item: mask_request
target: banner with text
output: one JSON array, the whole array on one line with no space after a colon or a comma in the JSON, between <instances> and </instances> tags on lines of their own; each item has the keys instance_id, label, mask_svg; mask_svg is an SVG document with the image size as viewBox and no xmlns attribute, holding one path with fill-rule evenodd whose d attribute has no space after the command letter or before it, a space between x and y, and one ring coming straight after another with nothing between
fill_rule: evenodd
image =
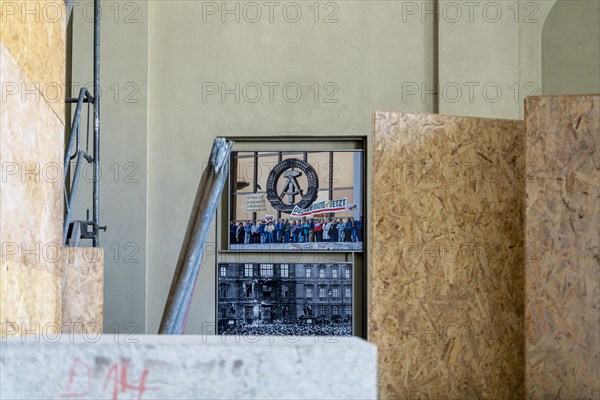
<instances>
[{"instance_id":1,"label":"banner with text","mask_svg":"<svg viewBox=\"0 0 600 400\"><path fill-rule=\"evenodd\" d=\"M318 202L313 203L310 207L304 209L297 206L295 206L291 214L293 216L298 217L307 216L315 214L328 213L333 213L339 211L346 211L348 208L347 201L347 197L339 200L325 200Z\"/></svg>"},{"instance_id":2,"label":"banner with text","mask_svg":"<svg viewBox=\"0 0 600 400\"><path fill-rule=\"evenodd\" d=\"M266 205L266 199L264 194L250 194L246 196L246 212L254 212L265 211L267 210Z\"/></svg>"}]
</instances>

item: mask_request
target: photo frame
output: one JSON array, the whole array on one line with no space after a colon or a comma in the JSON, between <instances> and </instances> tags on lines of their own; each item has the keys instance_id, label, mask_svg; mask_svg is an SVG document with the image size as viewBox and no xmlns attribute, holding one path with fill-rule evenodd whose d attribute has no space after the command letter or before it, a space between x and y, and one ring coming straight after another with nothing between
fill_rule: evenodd
<instances>
[{"instance_id":1,"label":"photo frame","mask_svg":"<svg viewBox=\"0 0 600 400\"><path fill-rule=\"evenodd\" d=\"M229 232L225 250L259 252L317 251L362 252L364 247L365 228L364 211L364 152L360 150L315 150L299 151L264 150L260 151L235 151L231 153L228 199Z\"/></svg>"}]
</instances>

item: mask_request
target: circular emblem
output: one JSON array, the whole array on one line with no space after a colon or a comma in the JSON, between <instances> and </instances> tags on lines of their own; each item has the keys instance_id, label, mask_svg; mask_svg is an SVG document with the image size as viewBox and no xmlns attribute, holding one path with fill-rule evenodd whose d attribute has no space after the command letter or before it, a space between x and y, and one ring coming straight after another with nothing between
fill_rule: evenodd
<instances>
[{"instance_id":1,"label":"circular emblem","mask_svg":"<svg viewBox=\"0 0 600 400\"><path fill-rule=\"evenodd\" d=\"M318 194L318 177L316 172L312 166L303 160L297 159L286 159L277 164L271 171L268 177L266 191L268 200L275 209L287 213L291 213L296 205L301 208L306 208L312 204L316 199ZM308 182L308 187L305 191L299 184L298 179L303 173L306 177ZM282 174L285 180L281 194L277 192L277 184ZM300 196L300 201L296 202L296 196Z\"/></svg>"}]
</instances>

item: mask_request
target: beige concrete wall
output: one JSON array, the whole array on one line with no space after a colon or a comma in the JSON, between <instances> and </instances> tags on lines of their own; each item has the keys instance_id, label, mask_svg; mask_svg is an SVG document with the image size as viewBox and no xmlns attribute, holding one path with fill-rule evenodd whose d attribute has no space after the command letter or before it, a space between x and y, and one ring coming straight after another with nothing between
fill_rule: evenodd
<instances>
[{"instance_id":1,"label":"beige concrete wall","mask_svg":"<svg viewBox=\"0 0 600 400\"><path fill-rule=\"evenodd\" d=\"M600 269L598 256L600 247L600 156L599 151L600 111L600 95L590 96L549 96L529 98L526 104L526 157L528 169L526 208L526 242L525 333L526 399L569 399L598 398L600 394L600 336L600 325L598 309L600 302Z\"/></svg>"},{"instance_id":2,"label":"beige concrete wall","mask_svg":"<svg viewBox=\"0 0 600 400\"><path fill-rule=\"evenodd\" d=\"M0 153L2 170L0 196L1 267L0 272L0 334L55 332L60 329L60 284L62 272L62 230L63 208L62 165L64 140L64 95L63 91L65 54L64 50L65 38L64 3L59 1L15 2L1 1L0 6L0 55L1 63L0 72L1 90Z\"/></svg>"},{"instance_id":3,"label":"beige concrete wall","mask_svg":"<svg viewBox=\"0 0 600 400\"><path fill-rule=\"evenodd\" d=\"M470 3L441 0L439 4L439 82L440 114L504 118L518 118L521 100L514 97L519 85L519 44L518 2L500 2L488 0Z\"/></svg>"},{"instance_id":4,"label":"beige concrete wall","mask_svg":"<svg viewBox=\"0 0 600 400\"><path fill-rule=\"evenodd\" d=\"M441 0L438 7L439 29L439 81L440 113L458 115L524 119L523 101L528 96L544 94L594 93L599 91L600 61L599 49L600 43L598 2L594 0L532 0L506 1L458 2L447 0ZM421 19L433 17L425 13ZM418 7L420 13L424 7Z\"/></svg>"},{"instance_id":5,"label":"beige concrete wall","mask_svg":"<svg viewBox=\"0 0 600 400\"><path fill-rule=\"evenodd\" d=\"M562 94L587 94L600 92L600 2L593 0L559 0L553 7L544 23L542 43L542 75L544 88L543 95Z\"/></svg>"},{"instance_id":6,"label":"beige concrete wall","mask_svg":"<svg viewBox=\"0 0 600 400\"><path fill-rule=\"evenodd\" d=\"M459 2L440 0L438 11L440 39L439 44L439 79L440 113L444 114L523 119L524 113L523 100L528 96L542 94L542 32L548 13L557 0L520 0L516 2L503 1Z\"/></svg>"},{"instance_id":7,"label":"beige concrete wall","mask_svg":"<svg viewBox=\"0 0 600 400\"><path fill-rule=\"evenodd\" d=\"M520 84L519 89L519 118L524 119L524 109L523 104L524 98L528 96L539 95L543 92L542 77L542 35L544 24L551 9L556 4L556 0L539 0L534 2L526 0L520 0L519 39L519 80Z\"/></svg>"}]
</instances>

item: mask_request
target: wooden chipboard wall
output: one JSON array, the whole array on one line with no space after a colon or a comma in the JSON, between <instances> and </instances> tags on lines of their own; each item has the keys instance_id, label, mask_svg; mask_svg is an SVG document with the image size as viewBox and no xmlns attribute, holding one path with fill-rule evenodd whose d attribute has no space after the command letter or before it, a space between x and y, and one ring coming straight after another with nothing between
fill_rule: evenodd
<instances>
[{"instance_id":1,"label":"wooden chipboard wall","mask_svg":"<svg viewBox=\"0 0 600 400\"><path fill-rule=\"evenodd\" d=\"M600 139L600 95L589 96L549 96L528 98L526 102L526 157L528 168L526 214L526 294L525 315L526 399L600 399Z\"/></svg>"},{"instance_id":2,"label":"wooden chipboard wall","mask_svg":"<svg viewBox=\"0 0 600 400\"><path fill-rule=\"evenodd\" d=\"M524 126L522 121L378 112L374 115L371 246L369 309L369 339L379 347L379 396L383 399L423 398L438 399L463 399L472 398L507 399L523 397L524 351L523 337L524 233Z\"/></svg>"},{"instance_id":3,"label":"wooden chipboard wall","mask_svg":"<svg viewBox=\"0 0 600 400\"><path fill-rule=\"evenodd\" d=\"M1 239L0 282L0 336L29 332L33 334L60 332L60 285L62 274L62 252L63 190L62 167L64 151L65 113L64 93L65 69L65 3L45 0L38 2L0 2L0 80L2 84L2 111L0 115L0 159L2 163L2 181L0 185L0 235ZM51 18L40 18L39 11L47 7L53 13Z\"/></svg>"},{"instance_id":4,"label":"wooden chipboard wall","mask_svg":"<svg viewBox=\"0 0 600 400\"><path fill-rule=\"evenodd\" d=\"M98 247L65 247L63 251L64 267L64 275L62 285L62 331L68 333L82 333L86 334L101 333L103 324L104 254L103 249Z\"/></svg>"}]
</instances>

